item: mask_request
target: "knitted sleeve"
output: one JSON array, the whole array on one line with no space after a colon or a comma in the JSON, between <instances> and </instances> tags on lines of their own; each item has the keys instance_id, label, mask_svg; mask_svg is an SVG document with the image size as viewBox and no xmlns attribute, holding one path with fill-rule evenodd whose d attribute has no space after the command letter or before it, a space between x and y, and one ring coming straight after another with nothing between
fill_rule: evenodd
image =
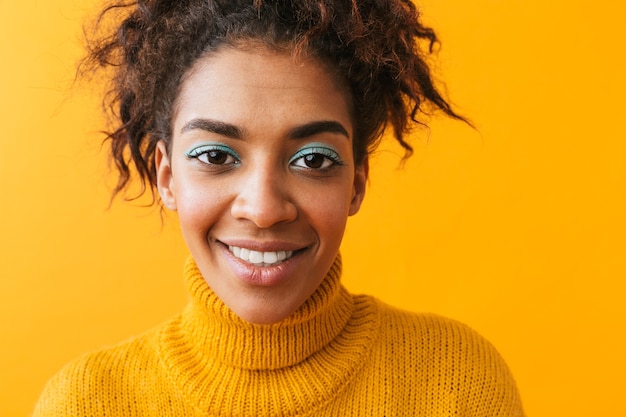
<instances>
[{"instance_id":1,"label":"knitted sleeve","mask_svg":"<svg viewBox=\"0 0 626 417\"><path fill-rule=\"evenodd\" d=\"M107 415L105 408L106 401L100 399L105 396L111 382L100 372L110 361L106 360L102 361L101 355L92 354L73 361L68 364L48 382L35 408L33 417L72 416Z\"/></svg>"},{"instance_id":2,"label":"knitted sleeve","mask_svg":"<svg viewBox=\"0 0 626 417\"><path fill-rule=\"evenodd\" d=\"M388 369L387 381L397 387L395 395L414 405L407 415L452 415L460 417L523 417L524 413L515 381L502 357L488 341L466 325L443 317L427 314L412 314L384 305L382 339L386 358L380 359Z\"/></svg>"},{"instance_id":3,"label":"knitted sleeve","mask_svg":"<svg viewBox=\"0 0 626 417\"><path fill-rule=\"evenodd\" d=\"M183 412L179 415L190 415L182 401L171 388L162 366L155 354L153 346L145 336L100 352L88 354L69 363L48 382L34 409L33 417L60 417L107 416L111 417L146 416L163 416L173 409Z\"/></svg>"},{"instance_id":4,"label":"knitted sleeve","mask_svg":"<svg viewBox=\"0 0 626 417\"><path fill-rule=\"evenodd\" d=\"M83 384L81 380L81 375L88 374L83 364L81 364L76 361L67 365L57 374L53 378L49 380L35 407L33 417L71 416L88 415L87 402L83 400L87 397L85 391L90 384Z\"/></svg>"}]
</instances>

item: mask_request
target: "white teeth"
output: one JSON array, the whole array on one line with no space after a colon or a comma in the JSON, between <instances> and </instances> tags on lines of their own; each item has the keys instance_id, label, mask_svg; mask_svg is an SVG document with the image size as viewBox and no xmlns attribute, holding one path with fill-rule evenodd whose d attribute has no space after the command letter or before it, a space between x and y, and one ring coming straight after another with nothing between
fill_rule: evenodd
<instances>
[{"instance_id":1,"label":"white teeth","mask_svg":"<svg viewBox=\"0 0 626 417\"><path fill-rule=\"evenodd\" d=\"M264 258L264 254L262 252L254 251L250 251L249 258L249 262L255 264L262 263Z\"/></svg>"},{"instance_id":2,"label":"white teeth","mask_svg":"<svg viewBox=\"0 0 626 417\"><path fill-rule=\"evenodd\" d=\"M264 253L263 254L263 262L267 264L272 264L277 262L278 260L278 256L277 252L266 252Z\"/></svg>"},{"instance_id":3,"label":"white teeth","mask_svg":"<svg viewBox=\"0 0 626 417\"><path fill-rule=\"evenodd\" d=\"M262 252L234 246L229 246L229 250L236 257L250 263L257 265L262 265L267 266L279 263L293 256L293 251Z\"/></svg>"}]
</instances>

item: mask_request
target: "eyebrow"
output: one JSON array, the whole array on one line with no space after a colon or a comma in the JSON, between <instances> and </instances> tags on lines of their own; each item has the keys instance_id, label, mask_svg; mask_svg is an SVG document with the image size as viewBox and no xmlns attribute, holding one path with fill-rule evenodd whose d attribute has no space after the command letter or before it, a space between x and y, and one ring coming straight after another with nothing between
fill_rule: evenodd
<instances>
[{"instance_id":1,"label":"eyebrow","mask_svg":"<svg viewBox=\"0 0 626 417\"><path fill-rule=\"evenodd\" d=\"M322 133L334 133L342 135L349 139L350 136L346 128L340 123L336 121L315 121L295 128L290 131L289 137L295 139L302 139Z\"/></svg>"},{"instance_id":2,"label":"eyebrow","mask_svg":"<svg viewBox=\"0 0 626 417\"><path fill-rule=\"evenodd\" d=\"M349 139L350 136L346 128L340 122L329 120L324 121L315 121L296 127L289 131L288 137L292 139L304 139L322 133L330 133L339 134ZM227 123L210 119L198 118L191 120L184 125L181 130L181 134L193 130L201 130L213 133L233 139L242 139L244 135L241 129L234 125Z\"/></svg>"},{"instance_id":3,"label":"eyebrow","mask_svg":"<svg viewBox=\"0 0 626 417\"><path fill-rule=\"evenodd\" d=\"M184 125L181 130L181 134L193 130L201 130L217 134L223 136L235 139L241 139L243 136L242 131L236 126L228 123L207 119L196 118L191 120Z\"/></svg>"}]
</instances>

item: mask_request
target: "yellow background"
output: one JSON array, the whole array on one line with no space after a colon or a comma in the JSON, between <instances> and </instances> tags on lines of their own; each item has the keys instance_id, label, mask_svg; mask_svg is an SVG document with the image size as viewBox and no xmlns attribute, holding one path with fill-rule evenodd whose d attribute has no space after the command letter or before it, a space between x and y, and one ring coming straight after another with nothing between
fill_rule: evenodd
<instances>
[{"instance_id":1,"label":"yellow background","mask_svg":"<svg viewBox=\"0 0 626 417\"><path fill-rule=\"evenodd\" d=\"M373 293L388 302L411 310L437 312L471 324L497 346L514 372L529 416L625 416L626 334L626 158L624 36L625 3L618 0L574 1L506 0L428 0L421 3L427 19L437 29L443 41L439 71L455 104L476 122L479 132L449 121L433 118L431 131L415 132L416 156L401 170L397 169L399 150L392 145L375 156L365 208L351 220L343 249L346 270L345 283L352 291ZM179 312L187 298L180 278L185 253L173 216L167 216L162 229L157 211L118 202L108 211L108 180L98 130L101 126L96 92L70 89L75 61L80 54L81 24L87 11L92 14L94 1L65 0L24 2L0 0L0 137L0 416L28 415L46 380L71 358L141 332Z\"/></svg>"}]
</instances>

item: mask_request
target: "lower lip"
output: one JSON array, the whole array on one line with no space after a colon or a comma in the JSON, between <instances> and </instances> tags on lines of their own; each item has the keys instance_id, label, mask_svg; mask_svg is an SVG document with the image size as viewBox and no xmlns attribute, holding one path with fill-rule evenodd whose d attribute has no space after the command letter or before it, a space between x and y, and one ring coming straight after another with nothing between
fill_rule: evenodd
<instances>
[{"instance_id":1,"label":"lower lip","mask_svg":"<svg viewBox=\"0 0 626 417\"><path fill-rule=\"evenodd\" d=\"M240 280L247 284L255 286L277 286L288 280L295 272L302 257L302 251L298 251L290 258L278 264L269 266L258 266L244 261L236 257L230 252L226 246L222 246L227 261L231 269Z\"/></svg>"}]
</instances>

